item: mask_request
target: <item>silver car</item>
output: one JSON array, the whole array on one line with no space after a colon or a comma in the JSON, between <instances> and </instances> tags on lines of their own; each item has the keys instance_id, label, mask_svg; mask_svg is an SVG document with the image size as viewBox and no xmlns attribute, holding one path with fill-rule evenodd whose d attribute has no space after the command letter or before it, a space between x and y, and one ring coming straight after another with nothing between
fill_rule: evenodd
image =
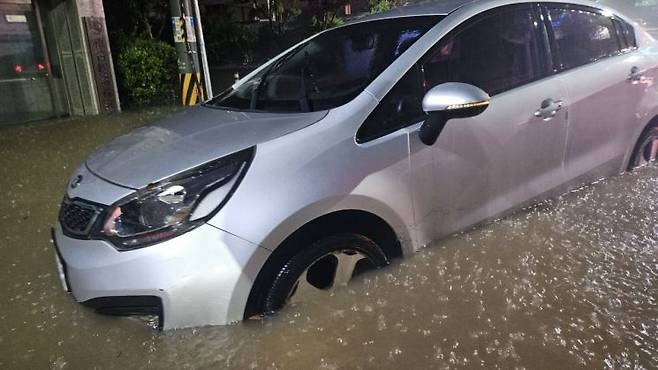
<instances>
[{"instance_id":1,"label":"silver car","mask_svg":"<svg viewBox=\"0 0 658 370\"><path fill-rule=\"evenodd\" d=\"M311 299L342 285L364 270L382 267L445 236L586 183L653 161L658 151L658 44L622 14L589 2L517 2L506 0L487 0L462 4L452 1L405 7L360 19L316 35L287 50L206 103L119 138L94 152L71 177L53 234L62 280L76 300L107 314L159 315L161 328L225 324L277 311L291 301Z\"/></svg>"}]
</instances>

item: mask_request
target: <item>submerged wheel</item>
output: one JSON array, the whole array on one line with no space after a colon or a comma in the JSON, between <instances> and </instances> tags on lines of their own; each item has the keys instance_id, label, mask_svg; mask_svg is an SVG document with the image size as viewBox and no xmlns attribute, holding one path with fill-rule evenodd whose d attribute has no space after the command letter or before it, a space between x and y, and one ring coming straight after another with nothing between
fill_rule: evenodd
<instances>
[{"instance_id":1,"label":"submerged wheel","mask_svg":"<svg viewBox=\"0 0 658 370\"><path fill-rule=\"evenodd\" d=\"M334 289L349 282L358 273L368 269L381 267L387 265L389 261L381 249L371 240L363 236L354 234L344 234L324 238L308 246L292 257L281 267L265 297L263 310L265 314L271 314L279 310L288 303L308 300L321 299Z\"/></svg>"},{"instance_id":2,"label":"submerged wheel","mask_svg":"<svg viewBox=\"0 0 658 370\"><path fill-rule=\"evenodd\" d=\"M642 134L636 146L629 165L629 170L655 162L658 156L658 126L656 126L648 129Z\"/></svg>"}]
</instances>

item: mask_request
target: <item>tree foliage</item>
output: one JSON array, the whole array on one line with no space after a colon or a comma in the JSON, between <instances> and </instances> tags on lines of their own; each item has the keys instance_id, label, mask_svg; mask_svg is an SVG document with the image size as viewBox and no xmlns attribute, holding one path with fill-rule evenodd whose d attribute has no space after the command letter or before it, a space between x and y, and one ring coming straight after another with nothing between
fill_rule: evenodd
<instances>
[{"instance_id":1,"label":"tree foliage","mask_svg":"<svg viewBox=\"0 0 658 370\"><path fill-rule=\"evenodd\" d=\"M369 3L371 13L376 13L386 11L396 7L403 6L408 2L405 0L370 0Z\"/></svg>"},{"instance_id":2,"label":"tree foliage","mask_svg":"<svg viewBox=\"0 0 658 370\"><path fill-rule=\"evenodd\" d=\"M316 6L310 8L313 13L312 20L313 31L321 31L333 27L341 25L344 23L344 17L341 12L341 11L347 1L343 0L337 1L333 0L319 2Z\"/></svg>"},{"instance_id":3,"label":"tree foliage","mask_svg":"<svg viewBox=\"0 0 658 370\"><path fill-rule=\"evenodd\" d=\"M255 58L255 45L258 37L258 33L256 28L250 25L240 24L233 21L227 13L212 13L204 16L203 21L207 52L210 63L214 65L222 63L232 63L245 64L252 63Z\"/></svg>"},{"instance_id":4,"label":"tree foliage","mask_svg":"<svg viewBox=\"0 0 658 370\"><path fill-rule=\"evenodd\" d=\"M148 38L165 39L171 38L171 24L169 4L169 0L105 0L104 5L107 25L111 36L123 37L127 36L130 38L137 36Z\"/></svg>"}]
</instances>

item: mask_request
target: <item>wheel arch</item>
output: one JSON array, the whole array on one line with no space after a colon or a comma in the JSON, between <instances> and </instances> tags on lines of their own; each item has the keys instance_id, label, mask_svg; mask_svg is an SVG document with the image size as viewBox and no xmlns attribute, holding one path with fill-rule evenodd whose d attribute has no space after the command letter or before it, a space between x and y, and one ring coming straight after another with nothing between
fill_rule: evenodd
<instances>
[{"instance_id":1,"label":"wheel arch","mask_svg":"<svg viewBox=\"0 0 658 370\"><path fill-rule=\"evenodd\" d=\"M639 148L640 142L645 133L654 128L658 126L658 115L656 115L646 123L639 132L634 135L631 149L627 154L624 163L624 170L629 171L631 170L630 166L632 165L632 161L635 154Z\"/></svg>"},{"instance_id":2,"label":"wheel arch","mask_svg":"<svg viewBox=\"0 0 658 370\"><path fill-rule=\"evenodd\" d=\"M278 247L274 250L260 270L252 286L245 309L244 318L247 319L254 315L260 314L262 304L269 282L275 277L279 267L287 261L295 254L311 243L324 237L341 233L353 233L362 235L372 240L379 246L390 261L403 255L403 250L400 240L393 227L382 218L368 211L352 209L345 209L331 212L316 218L304 224L282 241Z\"/></svg>"}]
</instances>

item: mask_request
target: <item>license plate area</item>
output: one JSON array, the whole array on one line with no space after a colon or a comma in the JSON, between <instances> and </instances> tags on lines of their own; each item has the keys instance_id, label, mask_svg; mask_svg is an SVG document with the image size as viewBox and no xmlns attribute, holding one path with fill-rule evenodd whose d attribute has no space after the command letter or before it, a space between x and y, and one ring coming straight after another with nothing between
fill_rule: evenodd
<instances>
[{"instance_id":1,"label":"license plate area","mask_svg":"<svg viewBox=\"0 0 658 370\"><path fill-rule=\"evenodd\" d=\"M58 272L59 277L63 288L66 292L71 292L70 287L68 282L66 262L63 259L60 253L55 236L54 228L51 233L52 235L52 240L55 251L55 260Z\"/></svg>"}]
</instances>

